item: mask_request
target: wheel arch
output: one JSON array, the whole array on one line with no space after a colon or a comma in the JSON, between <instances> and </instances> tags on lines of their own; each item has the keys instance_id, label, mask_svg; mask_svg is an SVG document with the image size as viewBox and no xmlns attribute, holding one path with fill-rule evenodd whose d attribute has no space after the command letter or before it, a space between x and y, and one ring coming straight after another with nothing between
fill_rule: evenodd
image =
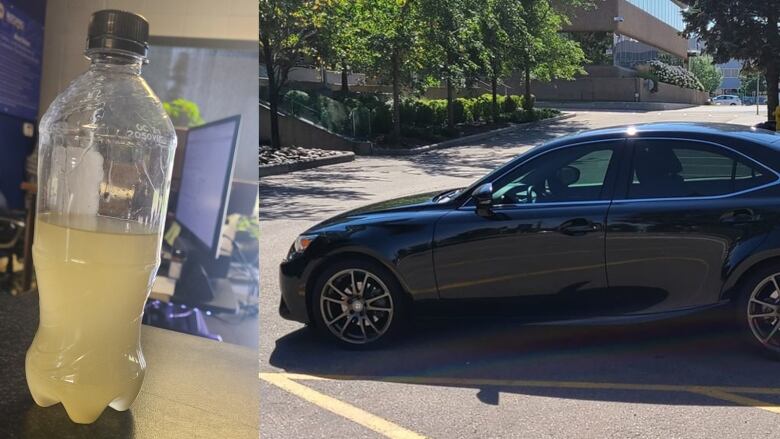
<instances>
[{"instance_id":1,"label":"wheel arch","mask_svg":"<svg viewBox=\"0 0 780 439\"><path fill-rule=\"evenodd\" d=\"M746 279L754 272L762 269L767 266L774 265L780 266L780 249L778 249L749 258L738 266L726 280L721 297L726 300L733 300L737 298L741 287Z\"/></svg>"},{"instance_id":2,"label":"wheel arch","mask_svg":"<svg viewBox=\"0 0 780 439\"><path fill-rule=\"evenodd\" d=\"M309 321L313 321L312 296L314 292L314 287L321 274L332 264L337 261L347 259L363 259L379 265L386 269L395 279L401 287L401 293L407 300L408 305L413 302L413 298L403 280L394 266L381 258L366 251L355 249L349 249L332 253L323 258L312 269L307 278L305 289L305 297L306 309Z\"/></svg>"}]
</instances>

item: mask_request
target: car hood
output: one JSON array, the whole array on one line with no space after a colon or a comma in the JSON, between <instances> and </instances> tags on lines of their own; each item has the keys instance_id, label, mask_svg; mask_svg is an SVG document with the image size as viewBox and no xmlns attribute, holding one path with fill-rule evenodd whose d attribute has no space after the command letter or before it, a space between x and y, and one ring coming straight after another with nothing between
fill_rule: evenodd
<instances>
[{"instance_id":1,"label":"car hood","mask_svg":"<svg viewBox=\"0 0 780 439\"><path fill-rule=\"evenodd\" d=\"M433 201L434 197L447 191L436 191L410 195L371 204L348 211L324 221L309 229L307 232L314 232L321 231L330 227L342 225L349 223L370 221L371 222L386 219L395 218L408 213L436 208L443 208L446 206Z\"/></svg>"}]
</instances>

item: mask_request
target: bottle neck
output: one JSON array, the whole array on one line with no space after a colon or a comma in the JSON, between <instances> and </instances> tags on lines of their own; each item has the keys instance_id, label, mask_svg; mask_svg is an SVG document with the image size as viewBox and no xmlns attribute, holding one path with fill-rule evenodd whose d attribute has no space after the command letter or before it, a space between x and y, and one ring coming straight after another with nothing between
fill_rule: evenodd
<instances>
[{"instance_id":1,"label":"bottle neck","mask_svg":"<svg viewBox=\"0 0 780 439\"><path fill-rule=\"evenodd\" d=\"M107 72L128 74L135 75L140 75L145 58L140 56L131 55L122 53L99 51L89 51L86 55L91 61L90 70L95 70Z\"/></svg>"}]
</instances>

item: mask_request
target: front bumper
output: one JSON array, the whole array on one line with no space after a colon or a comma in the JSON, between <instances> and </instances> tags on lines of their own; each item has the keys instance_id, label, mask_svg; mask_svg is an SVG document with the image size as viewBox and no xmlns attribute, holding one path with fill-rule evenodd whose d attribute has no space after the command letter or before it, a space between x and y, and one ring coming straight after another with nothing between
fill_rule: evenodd
<instances>
[{"instance_id":1,"label":"front bumper","mask_svg":"<svg viewBox=\"0 0 780 439\"><path fill-rule=\"evenodd\" d=\"M298 257L296 258L283 261L280 265L279 278L281 295L279 309L280 316L286 319L303 323L309 323L309 318L306 301L306 280L308 279L306 275L308 262L306 257Z\"/></svg>"}]
</instances>

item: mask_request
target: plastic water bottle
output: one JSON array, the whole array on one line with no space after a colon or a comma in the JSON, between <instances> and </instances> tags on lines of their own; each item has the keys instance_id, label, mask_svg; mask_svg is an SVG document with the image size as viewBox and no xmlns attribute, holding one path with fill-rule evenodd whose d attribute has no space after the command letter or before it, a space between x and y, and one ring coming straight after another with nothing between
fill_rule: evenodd
<instances>
[{"instance_id":1,"label":"plastic water bottle","mask_svg":"<svg viewBox=\"0 0 780 439\"><path fill-rule=\"evenodd\" d=\"M140 75L148 51L148 23L140 15L114 10L95 11L89 24L86 55L91 61L90 69L78 77L54 101L40 120L37 213L33 252L40 299L40 325L26 357L26 378L36 404L47 407L61 402L73 422L93 423L108 405L119 411L127 410L140 392L146 366L140 344L141 315L160 261L160 250L176 140L172 123L154 93Z\"/></svg>"}]
</instances>

